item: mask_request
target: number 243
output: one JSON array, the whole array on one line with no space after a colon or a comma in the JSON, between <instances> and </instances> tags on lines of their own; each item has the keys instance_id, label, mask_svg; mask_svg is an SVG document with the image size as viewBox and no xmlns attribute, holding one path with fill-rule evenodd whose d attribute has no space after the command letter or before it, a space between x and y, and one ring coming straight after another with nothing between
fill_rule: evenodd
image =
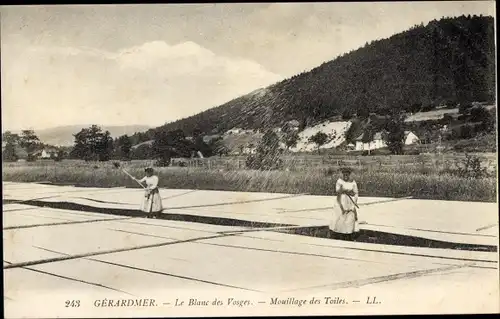
<instances>
[{"instance_id":1,"label":"number 243","mask_svg":"<svg viewBox=\"0 0 500 319\"><path fill-rule=\"evenodd\" d=\"M65 307L80 307L80 300L68 300L66 301L65 302Z\"/></svg>"}]
</instances>

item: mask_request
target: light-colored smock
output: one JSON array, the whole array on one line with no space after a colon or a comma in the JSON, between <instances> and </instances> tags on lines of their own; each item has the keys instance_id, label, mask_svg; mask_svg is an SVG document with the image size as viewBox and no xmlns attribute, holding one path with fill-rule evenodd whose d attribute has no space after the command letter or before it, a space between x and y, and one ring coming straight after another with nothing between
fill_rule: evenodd
<instances>
[{"instance_id":1,"label":"light-colored smock","mask_svg":"<svg viewBox=\"0 0 500 319\"><path fill-rule=\"evenodd\" d=\"M336 183L336 192L337 194L331 220L329 227L331 231L344 234L351 234L358 231L357 214L355 203L357 204L358 198L358 190L356 182L354 180L350 182L344 181L343 179L339 178ZM356 194L350 198L347 194L339 193L343 190L352 191Z\"/></svg>"},{"instance_id":2,"label":"light-colored smock","mask_svg":"<svg viewBox=\"0 0 500 319\"><path fill-rule=\"evenodd\" d=\"M159 180L157 176L154 175L150 177L145 177L140 180L141 183L146 183L146 188L143 201L141 206L141 210L148 213L153 213L161 212L163 209L162 202L158 188L158 184Z\"/></svg>"}]
</instances>

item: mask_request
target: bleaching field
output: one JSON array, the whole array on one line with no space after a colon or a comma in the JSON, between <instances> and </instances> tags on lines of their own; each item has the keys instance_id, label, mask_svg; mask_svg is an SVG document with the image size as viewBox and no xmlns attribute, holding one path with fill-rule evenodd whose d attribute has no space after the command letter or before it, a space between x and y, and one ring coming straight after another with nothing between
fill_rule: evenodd
<instances>
[{"instance_id":1,"label":"bleaching field","mask_svg":"<svg viewBox=\"0 0 500 319\"><path fill-rule=\"evenodd\" d=\"M359 198L362 226L359 238L353 242L330 239L325 236L333 202L333 197L321 196L161 189L165 211L160 219L145 219L137 210L143 194L140 189L112 188L87 188L3 182L4 306L6 318L37 317L91 317L267 315L421 313L470 313L499 311L498 265L498 204L486 203L380 198ZM212 305L216 298L221 305Z\"/></svg>"}]
</instances>

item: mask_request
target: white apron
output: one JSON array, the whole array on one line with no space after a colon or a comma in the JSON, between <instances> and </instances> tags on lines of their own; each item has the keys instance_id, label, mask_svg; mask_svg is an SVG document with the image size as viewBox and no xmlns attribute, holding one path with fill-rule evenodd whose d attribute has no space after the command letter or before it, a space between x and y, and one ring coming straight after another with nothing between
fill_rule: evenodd
<instances>
[{"instance_id":1,"label":"white apron","mask_svg":"<svg viewBox=\"0 0 500 319\"><path fill-rule=\"evenodd\" d=\"M159 193L158 184L158 177L153 175L154 176L148 177L147 176L140 180L140 182L145 182L147 186L144 194L144 198L141 205L141 211L148 213L157 213L163 211L162 200Z\"/></svg>"},{"instance_id":2,"label":"white apron","mask_svg":"<svg viewBox=\"0 0 500 319\"><path fill-rule=\"evenodd\" d=\"M344 234L351 234L360 230L359 229L357 219L357 212L355 202L357 205L358 195L358 189L355 181L348 182L338 178L336 185L336 192L337 194L330 224L329 229L334 232ZM346 194L338 194L342 190L354 191L355 195L350 197Z\"/></svg>"}]
</instances>

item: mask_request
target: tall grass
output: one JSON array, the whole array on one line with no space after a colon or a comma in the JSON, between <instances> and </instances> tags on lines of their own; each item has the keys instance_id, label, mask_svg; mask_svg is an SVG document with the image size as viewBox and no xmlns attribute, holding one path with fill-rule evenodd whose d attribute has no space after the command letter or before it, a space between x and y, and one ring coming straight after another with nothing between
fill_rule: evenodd
<instances>
[{"instance_id":1,"label":"tall grass","mask_svg":"<svg viewBox=\"0 0 500 319\"><path fill-rule=\"evenodd\" d=\"M260 192L290 193L288 194L306 193L317 195L332 195L338 175L336 171L330 172L324 169L316 169L292 171L271 171L233 170L169 167L156 169L161 187L181 189L195 189ZM361 168L354 169L354 177L358 184L361 196L403 197L411 196L415 198L428 199L496 202L496 177L470 178L428 168L410 168L370 170ZM49 181L57 183L97 187L141 187L120 170L113 168L111 164L103 165L84 164L62 165L56 164L49 165L3 165L3 181L26 182L34 182ZM126 171L137 177L143 177L143 168L131 166Z\"/></svg>"}]
</instances>

